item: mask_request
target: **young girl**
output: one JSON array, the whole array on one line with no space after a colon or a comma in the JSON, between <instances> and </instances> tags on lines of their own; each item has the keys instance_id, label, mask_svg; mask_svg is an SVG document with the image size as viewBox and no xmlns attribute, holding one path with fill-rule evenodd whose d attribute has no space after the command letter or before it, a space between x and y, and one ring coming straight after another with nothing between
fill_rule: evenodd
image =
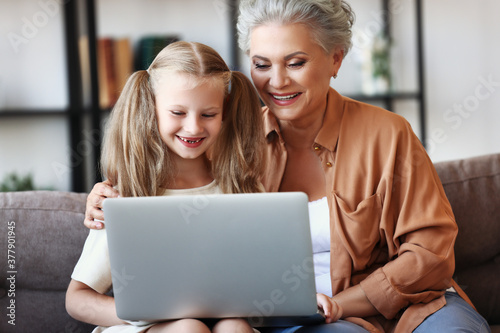
<instances>
[{"instance_id":1,"label":"young girl","mask_svg":"<svg viewBox=\"0 0 500 333\"><path fill-rule=\"evenodd\" d=\"M231 71L217 52L207 46L198 43L176 42L162 49L147 71L138 71L130 77L109 119L104 139L101 161L103 173L117 188L122 196L142 196L258 192L263 191L260 179L263 162L263 131L260 101L251 83L242 73ZM223 319L210 326L200 320L188 319L151 324L139 327L130 325L116 316L114 298L104 294L111 289L111 277L105 230L91 230L67 290L66 307L69 314L76 319L99 326L93 332L254 332L244 319Z\"/></svg>"}]
</instances>

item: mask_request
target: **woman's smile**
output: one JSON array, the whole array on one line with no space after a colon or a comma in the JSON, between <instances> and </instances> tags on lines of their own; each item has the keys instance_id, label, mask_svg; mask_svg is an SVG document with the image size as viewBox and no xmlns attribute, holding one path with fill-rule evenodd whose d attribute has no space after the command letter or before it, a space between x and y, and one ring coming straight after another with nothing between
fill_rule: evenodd
<instances>
[{"instance_id":1,"label":"woman's smile","mask_svg":"<svg viewBox=\"0 0 500 333\"><path fill-rule=\"evenodd\" d=\"M302 24L270 24L256 27L252 31L250 41L250 50L249 54L252 62L251 73L255 85L263 101L279 120L299 121L308 117L320 118L326 108L326 96L329 88L330 80L341 64L334 52L326 53L312 38L309 28Z\"/></svg>"},{"instance_id":2,"label":"woman's smile","mask_svg":"<svg viewBox=\"0 0 500 333\"><path fill-rule=\"evenodd\" d=\"M302 94L303 93L297 92L299 93L269 93L269 94L272 98L274 103L281 106L285 106L290 105L294 103L299 99Z\"/></svg>"}]
</instances>

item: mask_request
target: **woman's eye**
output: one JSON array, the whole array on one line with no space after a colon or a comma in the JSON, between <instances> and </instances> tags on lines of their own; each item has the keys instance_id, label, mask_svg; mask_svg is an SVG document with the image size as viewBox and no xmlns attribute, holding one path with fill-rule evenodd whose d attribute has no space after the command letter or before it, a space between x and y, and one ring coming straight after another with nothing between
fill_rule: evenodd
<instances>
[{"instance_id":1,"label":"woman's eye","mask_svg":"<svg viewBox=\"0 0 500 333\"><path fill-rule=\"evenodd\" d=\"M291 63L290 62L289 67L294 68L299 68L303 66L304 66L305 62L306 61L301 61L299 62Z\"/></svg>"},{"instance_id":2,"label":"woman's eye","mask_svg":"<svg viewBox=\"0 0 500 333\"><path fill-rule=\"evenodd\" d=\"M269 65L259 63L255 63L254 66L257 69L266 69L270 67Z\"/></svg>"}]
</instances>

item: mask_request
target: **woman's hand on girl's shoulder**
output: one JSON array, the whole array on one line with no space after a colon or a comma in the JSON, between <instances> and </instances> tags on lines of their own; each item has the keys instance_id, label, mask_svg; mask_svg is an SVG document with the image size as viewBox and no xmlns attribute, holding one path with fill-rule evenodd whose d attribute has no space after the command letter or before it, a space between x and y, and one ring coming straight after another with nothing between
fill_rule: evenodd
<instances>
[{"instance_id":1,"label":"woman's hand on girl's shoulder","mask_svg":"<svg viewBox=\"0 0 500 333\"><path fill-rule=\"evenodd\" d=\"M323 294L319 293L317 295L317 300L318 308L322 314L325 318L325 323L332 323L338 321L342 316L342 308L331 298Z\"/></svg>"},{"instance_id":2,"label":"woman's hand on girl's shoulder","mask_svg":"<svg viewBox=\"0 0 500 333\"><path fill-rule=\"evenodd\" d=\"M112 183L108 180L95 184L92 190L89 194L87 198L86 209L85 215L84 224L87 228L94 229L104 229L104 214L102 210L102 203L104 199L109 198L114 198L119 197L119 192L115 189L113 187Z\"/></svg>"}]
</instances>

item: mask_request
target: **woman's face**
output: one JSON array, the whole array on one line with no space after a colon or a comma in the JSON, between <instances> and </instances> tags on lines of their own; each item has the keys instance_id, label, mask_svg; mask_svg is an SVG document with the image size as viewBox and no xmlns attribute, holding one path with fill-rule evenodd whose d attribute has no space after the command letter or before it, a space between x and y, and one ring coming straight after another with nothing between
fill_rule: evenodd
<instances>
[{"instance_id":1,"label":"woman's face","mask_svg":"<svg viewBox=\"0 0 500 333\"><path fill-rule=\"evenodd\" d=\"M183 159L191 159L204 158L206 151L216 140L221 129L224 95L224 88L222 79L216 79L200 80L185 74L173 72L165 75L155 88L156 111L159 131L162 139L173 154Z\"/></svg>"},{"instance_id":2,"label":"woman's face","mask_svg":"<svg viewBox=\"0 0 500 333\"><path fill-rule=\"evenodd\" d=\"M278 119L286 121L300 120L306 117L316 117L322 115L326 107L326 98L330 83L330 78L339 70L342 60L342 53L335 54L333 51L328 54L314 41L307 26L302 24L290 24L286 25L272 24L255 27L251 33L250 42L251 76L256 87L263 101Z\"/></svg>"}]
</instances>

